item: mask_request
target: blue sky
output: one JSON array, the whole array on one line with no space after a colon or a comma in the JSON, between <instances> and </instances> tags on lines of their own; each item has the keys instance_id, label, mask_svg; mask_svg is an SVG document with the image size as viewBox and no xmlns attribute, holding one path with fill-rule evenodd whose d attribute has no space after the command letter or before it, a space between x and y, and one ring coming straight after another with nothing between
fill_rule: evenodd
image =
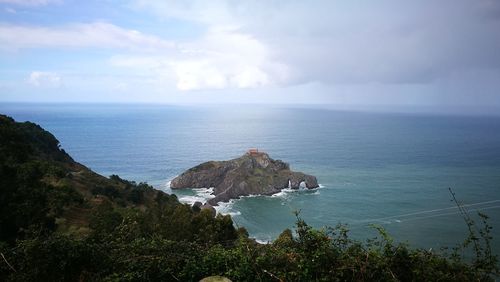
<instances>
[{"instance_id":1,"label":"blue sky","mask_svg":"<svg viewBox=\"0 0 500 282\"><path fill-rule=\"evenodd\" d=\"M0 0L0 102L98 102L194 104L249 103L329 105L345 108L398 108L405 109L430 107L442 111L496 112L500 103L500 0L389 1L293 1L209 1L127 0L123 1L27 0Z\"/></svg>"}]
</instances>

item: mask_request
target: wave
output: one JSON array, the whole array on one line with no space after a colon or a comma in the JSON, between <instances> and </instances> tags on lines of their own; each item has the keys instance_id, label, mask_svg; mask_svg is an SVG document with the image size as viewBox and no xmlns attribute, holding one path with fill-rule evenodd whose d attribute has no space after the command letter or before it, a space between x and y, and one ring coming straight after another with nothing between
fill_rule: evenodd
<instances>
[{"instance_id":1,"label":"wave","mask_svg":"<svg viewBox=\"0 0 500 282\"><path fill-rule=\"evenodd\" d=\"M214 207L218 214L219 213L225 215L236 216L241 215L241 212L233 209L234 207L235 199L232 199L228 202L221 202L217 204L219 205Z\"/></svg>"},{"instance_id":2,"label":"wave","mask_svg":"<svg viewBox=\"0 0 500 282\"><path fill-rule=\"evenodd\" d=\"M197 195L202 197L206 199L210 199L215 197L214 192L214 188L212 187L210 188L193 188L192 190L196 192Z\"/></svg>"},{"instance_id":3,"label":"wave","mask_svg":"<svg viewBox=\"0 0 500 282\"><path fill-rule=\"evenodd\" d=\"M204 199L202 197L196 196L192 196L186 195L188 196L181 196L177 199L182 203L185 203L191 205L192 205L196 202L202 202L203 204Z\"/></svg>"},{"instance_id":4,"label":"wave","mask_svg":"<svg viewBox=\"0 0 500 282\"><path fill-rule=\"evenodd\" d=\"M170 194L174 194L171 188L171 183L174 178L178 176L173 176L175 177L171 177L166 180L165 184L158 187L159 189L160 190L166 193Z\"/></svg>"},{"instance_id":5,"label":"wave","mask_svg":"<svg viewBox=\"0 0 500 282\"><path fill-rule=\"evenodd\" d=\"M279 192L270 196L266 195L255 195L241 196L240 199L232 199L228 202L221 202L217 204L219 205L214 207L218 214L229 215L233 217L242 215L240 211L234 209L235 202L240 200L244 198L267 197L274 198L278 198L282 199L281 205L286 205L286 202L290 201L292 196L299 195L319 195L320 193L319 189L325 188L325 186L318 183L319 187L311 189L303 187L298 188L300 189L284 188ZM210 199L215 197L214 193L214 188L213 187L209 188L195 188L189 189L196 195L187 195L177 194L179 201L187 204L192 205L196 202L200 202L205 203ZM171 180L166 182L166 187L164 191L168 193L174 193L170 187Z\"/></svg>"},{"instance_id":6,"label":"wave","mask_svg":"<svg viewBox=\"0 0 500 282\"><path fill-rule=\"evenodd\" d=\"M214 188L194 188L190 190L196 194L194 195L181 195L177 194L178 198L180 202L185 203L192 205L196 202L206 203L209 199L214 198L213 192Z\"/></svg>"},{"instance_id":7,"label":"wave","mask_svg":"<svg viewBox=\"0 0 500 282\"><path fill-rule=\"evenodd\" d=\"M266 197L274 198L278 198L282 199L281 205L286 205L287 202L289 202L291 197L295 195L303 194L308 195L319 195L320 193L319 189L326 187L320 183L318 188L309 189L305 188L294 189L290 188L284 188L279 192L270 196L266 195L253 195L243 196L238 199L232 199L228 202L222 202L217 206L215 208L218 213L225 215L237 216L242 215L240 211L234 209L235 202L241 200L245 198Z\"/></svg>"},{"instance_id":8,"label":"wave","mask_svg":"<svg viewBox=\"0 0 500 282\"><path fill-rule=\"evenodd\" d=\"M284 189L283 189L279 192L270 196L270 197L275 198L286 198L290 193L294 193L300 190L296 189L288 188L286 188Z\"/></svg>"},{"instance_id":9,"label":"wave","mask_svg":"<svg viewBox=\"0 0 500 282\"><path fill-rule=\"evenodd\" d=\"M270 244L272 243L272 240L265 240L254 238L252 239L255 239L256 242L260 244L267 244L265 245Z\"/></svg>"},{"instance_id":10,"label":"wave","mask_svg":"<svg viewBox=\"0 0 500 282\"><path fill-rule=\"evenodd\" d=\"M318 184L319 187L310 189L301 187L298 189L287 188L283 189L279 192L270 196L271 197L277 198L288 199L290 196L299 194L312 195L316 195L320 194L319 189L325 188L325 186L321 184Z\"/></svg>"}]
</instances>

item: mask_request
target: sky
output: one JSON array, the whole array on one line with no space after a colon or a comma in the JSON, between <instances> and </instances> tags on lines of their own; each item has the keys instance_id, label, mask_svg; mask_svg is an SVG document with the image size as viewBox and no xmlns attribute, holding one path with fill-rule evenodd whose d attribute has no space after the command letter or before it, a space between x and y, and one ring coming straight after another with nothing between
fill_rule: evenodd
<instances>
[{"instance_id":1,"label":"sky","mask_svg":"<svg viewBox=\"0 0 500 282\"><path fill-rule=\"evenodd\" d=\"M500 0L338 1L334 0L290 1L270 0L237 1L223 0L120 0L83 1L71 0L0 0L0 102L48 102L207 104L281 104L333 106L347 108L390 108L405 109L430 108L440 111L494 113L500 110Z\"/></svg>"}]
</instances>

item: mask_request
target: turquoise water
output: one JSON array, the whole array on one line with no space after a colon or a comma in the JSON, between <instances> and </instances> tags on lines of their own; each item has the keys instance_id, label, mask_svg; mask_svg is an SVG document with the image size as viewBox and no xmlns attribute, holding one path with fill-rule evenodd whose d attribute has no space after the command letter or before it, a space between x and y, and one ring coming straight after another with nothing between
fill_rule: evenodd
<instances>
[{"instance_id":1,"label":"turquoise water","mask_svg":"<svg viewBox=\"0 0 500 282\"><path fill-rule=\"evenodd\" d=\"M56 105L0 104L0 111L17 119L35 121L56 135L63 147L78 161L104 175L116 174L135 181L146 181L159 189L169 191L168 181L186 169L206 160L221 160L238 157L251 147L257 147L269 153L271 157L288 161L293 169L317 176L322 188L310 191L283 192L272 197L247 197L218 207L219 212L231 214L236 224L247 228L251 236L263 241L272 240L284 229L293 227L295 210L300 210L302 218L315 227L332 226L340 222L349 224L353 236L362 240L375 235L369 223L381 224L396 238L416 246L435 249L461 242L466 236L464 222L453 207L447 187L452 187L461 201L472 211L479 208L488 214L494 227L495 249L499 254L500 226L500 117L484 117L366 113L311 109L253 106L213 107L194 107L139 105ZM190 202L207 197L207 192L199 189L176 192L182 201Z\"/></svg>"}]
</instances>

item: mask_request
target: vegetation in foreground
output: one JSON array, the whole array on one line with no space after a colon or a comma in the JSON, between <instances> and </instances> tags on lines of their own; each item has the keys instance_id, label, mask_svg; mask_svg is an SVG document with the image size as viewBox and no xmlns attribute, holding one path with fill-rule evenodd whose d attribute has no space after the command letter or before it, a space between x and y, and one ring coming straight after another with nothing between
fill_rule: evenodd
<instances>
[{"instance_id":1,"label":"vegetation in foreground","mask_svg":"<svg viewBox=\"0 0 500 282\"><path fill-rule=\"evenodd\" d=\"M221 275L236 281L491 281L499 273L496 256L492 254L490 244L490 227L484 214L482 225L478 227L465 210L461 209L469 231L468 238L449 254L411 248L404 244L396 243L379 227L379 237L363 243L350 239L345 226L319 230L311 228L298 215L295 231L285 230L273 244L262 245L249 238L244 228L235 229L229 215L213 217L209 210L201 210L179 203L176 197L156 190L146 184L130 182L115 176L106 179L74 161L61 149L55 136L32 123L18 123L6 116L0 117L0 281L197 281L206 276ZM471 249L474 255L470 261L461 256L464 249Z\"/></svg>"}]
</instances>

